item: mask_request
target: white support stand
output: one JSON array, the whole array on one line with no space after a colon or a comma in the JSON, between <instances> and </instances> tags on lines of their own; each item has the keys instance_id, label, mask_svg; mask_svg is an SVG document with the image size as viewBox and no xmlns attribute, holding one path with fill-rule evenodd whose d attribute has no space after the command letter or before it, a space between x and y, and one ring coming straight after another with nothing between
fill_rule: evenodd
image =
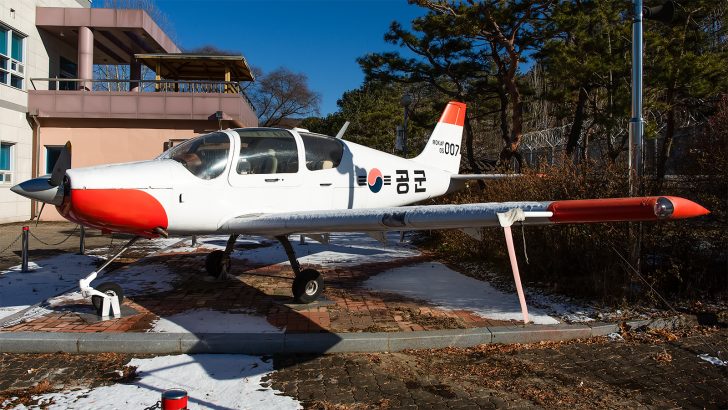
<instances>
[{"instance_id":1,"label":"white support stand","mask_svg":"<svg viewBox=\"0 0 728 410\"><path fill-rule=\"evenodd\" d=\"M105 296L102 302L102 311L101 315L102 319L107 319L110 315L108 314L113 312L113 316L119 318L121 317L120 306L118 298L116 295L112 296L105 295Z\"/></svg>"},{"instance_id":2,"label":"white support stand","mask_svg":"<svg viewBox=\"0 0 728 410\"><path fill-rule=\"evenodd\" d=\"M84 278L79 280L79 285L81 293L83 297L90 297L97 296L102 298L102 304L101 315L102 319L108 319L111 312L113 316L118 318L121 317L120 305L118 297L115 295L109 295L93 288L90 283L97 278L98 274L115 260L119 257L137 241L140 237L134 237L118 252L104 263L101 267Z\"/></svg>"},{"instance_id":3,"label":"white support stand","mask_svg":"<svg viewBox=\"0 0 728 410\"><path fill-rule=\"evenodd\" d=\"M109 318L111 312L116 319L121 317L120 305L117 295L112 296L98 291L89 285L98 275L100 270L93 272L83 279L79 280L79 284L82 296L87 298L94 296L98 296L102 298L102 305L101 316L104 320Z\"/></svg>"},{"instance_id":4,"label":"white support stand","mask_svg":"<svg viewBox=\"0 0 728 410\"><path fill-rule=\"evenodd\" d=\"M510 261L516 287L523 316L524 324L528 324L529 320L527 307L520 277L516 256L512 234L511 227L514 222L525 220L526 215L522 209L515 208L505 213L497 213L500 224L503 227Z\"/></svg>"}]
</instances>

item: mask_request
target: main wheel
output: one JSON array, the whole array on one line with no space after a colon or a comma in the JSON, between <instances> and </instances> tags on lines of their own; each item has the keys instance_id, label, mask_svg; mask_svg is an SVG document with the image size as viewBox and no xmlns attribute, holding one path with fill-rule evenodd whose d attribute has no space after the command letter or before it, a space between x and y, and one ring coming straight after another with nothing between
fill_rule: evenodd
<instances>
[{"instance_id":1,"label":"main wheel","mask_svg":"<svg viewBox=\"0 0 728 410\"><path fill-rule=\"evenodd\" d=\"M319 272L313 269L305 269L298 274L295 278L292 287L292 291L295 301L299 303L311 303L318 299L324 289L324 284L323 275Z\"/></svg>"},{"instance_id":2,"label":"main wheel","mask_svg":"<svg viewBox=\"0 0 728 410\"><path fill-rule=\"evenodd\" d=\"M117 296L120 306L124 299L124 295L121 286L116 283L112 282L107 282L101 284L94 289L109 296ZM91 299L93 305L99 315L101 315L102 311L103 303L103 299L101 296L93 295Z\"/></svg>"},{"instance_id":3,"label":"main wheel","mask_svg":"<svg viewBox=\"0 0 728 410\"><path fill-rule=\"evenodd\" d=\"M210 275L220 279L226 277L230 270L231 259L229 255L226 255L224 251L219 250L215 250L207 255L206 260L205 266L207 271Z\"/></svg>"}]
</instances>

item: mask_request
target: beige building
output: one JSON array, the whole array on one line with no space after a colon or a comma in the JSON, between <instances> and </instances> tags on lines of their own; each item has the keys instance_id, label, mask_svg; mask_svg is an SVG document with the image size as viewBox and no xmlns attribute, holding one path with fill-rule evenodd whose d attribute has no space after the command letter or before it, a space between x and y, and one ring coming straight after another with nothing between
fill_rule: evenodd
<instances>
[{"instance_id":1,"label":"beige building","mask_svg":"<svg viewBox=\"0 0 728 410\"><path fill-rule=\"evenodd\" d=\"M7 55L0 44L0 58L5 58L7 70L0 64L0 80L7 79L0 87L0 223L30 219L38 215L39 205L10 192L10 186L27 179L49 173L66 141L71 141L73 148L72 167L77 167L154 158L167 146L200 133L228 127L257 126L255 111L240 86L240 82L254 80L243 56L206 56L181 54L179 48L144 10L90 8L86 0L5 0L1 6L0 22L7 33ZM105 78L94 72L94 65L121 67L126 77ZM61 218L53 208L45 207L41 219L52 220Z\"/></svg>"},{"instance_id":2,"label":"beige building","mask_svg":"<svg viewBox=\"0 0 728 410\"><path fill-rule=\"evenodd\" d=\"M58 42L44 36L42 32L36 25L36 8L51 6L69 8L89 8L91 3L87 0L3 0L0 4L0 223L28 219L31 215L31 205L29 200L12 193L9 189L13 184L30 178L32 173L32 161L33 129L27 117L29 79L35 77L49 77L58 75L58 71L51 68L58 67L62 56L66 55L75 60L74 50Z\"/></svg>"}]
</instances>

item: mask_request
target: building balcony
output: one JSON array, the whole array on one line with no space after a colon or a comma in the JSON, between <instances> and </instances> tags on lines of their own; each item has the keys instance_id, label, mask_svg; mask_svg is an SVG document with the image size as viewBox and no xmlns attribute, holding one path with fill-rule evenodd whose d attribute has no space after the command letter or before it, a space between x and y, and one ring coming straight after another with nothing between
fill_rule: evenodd
<instances>
[{"instance_id":1,"label":"building balcony","mask_svg":"<svg viewBox=\"0 0 728 410\"><path fill-rule=\"evenodd\" d=\"M258 126L258 121L254 108L238 82L191 80L136 80L96 79L92 80L48 78L31 78L32 88L28 93L28 112L40 118L113 119L176 120L207 120L216 119L228 121L234 126L243 127ZM92 84L89 90L78 89L81 83Z\"/></svg>"}]
</instances>

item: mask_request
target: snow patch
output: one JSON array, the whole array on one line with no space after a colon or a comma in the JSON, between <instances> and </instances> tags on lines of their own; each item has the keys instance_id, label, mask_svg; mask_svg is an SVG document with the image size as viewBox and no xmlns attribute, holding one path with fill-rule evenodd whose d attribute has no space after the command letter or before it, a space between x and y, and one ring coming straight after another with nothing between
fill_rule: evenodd
<instances>
[{"instance_id":1,"label":"snow patch","mask_svg":"<svg viewBox=\"0 0 728 410\"><path fill-rule=\"evenodd\" d=\"M306 238L305 244L300 244L297 234L291 237L291 242L299 261L303 264L324 265L328 268L347 267L359 265L365 263L390 262L397 259L415 257L420 255L419 251L407 243L399 243L399 235L395 233L389 233L387 244L383 244L365 234L357 233L344 233L342 234L330 234L330 244L322 244ZM245 250L236 250L232 256L243 259L255 264L288 264L285 251L279 243L272 246Z\"/></svg>"},{"instance_id":2,"label":"snow patch","mask_svg":"<svg viewBox=\"0 0 728 410\"><path fill-rule=\"evenodd\" d=\"M300 244L300 235L291 235L289 239L300 262L315 265L325 265L332 268L354 266L364 263L386 262L401 258L406 258L419 256L420 252L412 246L406 243L399 243L399 234L395 232L387 235L387 243L383 244L363 233L341 233L331 234L329 244L321 244L307 237L304 244ZM279 243L262 237L252 237L241 238L236 243L236 248L230 256L237 259L243 259L253 264L269 265L289 263L285 251ZM181 246L170 248L164 253L186 253L195 252L201 249L210 250L224 250L229 236L213 235L197 237L197 247L192 247L190 240ZM248 249L238 249L245 245L264 245Z\"/></svg>"},{"instance_id":3,"label":"snow patch","mask_svg":"<svg viewBox=\"0 0 728 410\"><path fill-rule=\"evenodd\" d=\"M209 309L201 309L188 311L162 318L155 322L149 332L174 333L282 333L283 329L278 328L268 323L265 317L255 315L248 311L234 311L226 312Z\"/></svg>"},{"instance_id":4,"label":"snow patch","mask_svg":"<svg viewBox=\"0 0 728 410\"><path fill-rule=\"evenodd\" d=\"M19 265L0 272L0 319L7 317L34 304L45 301L46 299L78 285L78 281L95 269L98 258L96 257L68 253L58 255L29 264L33 268L32 272L22 273Z\"/></svg>"},{"instance_id":5,"label":"snow patch","mask_svg":"<svg viewBox=\"0 0 728 410\"><path fill-rule=\"evenodd\" d=\"M148 408L160 400L162 391L173 388L180 388L188 391L189 403L188 409L214 408L300 409L301 403L262 383L262 379L273 371L272 361L253 356L222 354L218 355L188 355L164 356L147 359L132 359L128 366L136 366L139 379L130 384L118 384L109 386L36 396L40 407L52 409Z\"/></svg>"},{"instance_id":6,"label":"snow patch","mask_svg":"<svg viewBox=\"0 0 728 410\"><path fill-rule=\"evenodd\" d=\"M699 358L717 366L728 366L728 361L724 361L718 358L711 356L707 354L699 354L698 356Z\"/></svg>"},{"instance_id":7,"label":"snow patch","mask_svg":"<svg viewBox=\"0 0 728 410\"><path fill-rule=\"evenodd\" d=\"M427 301L440 308L451 310L465 310L470 311L481 317L497 320L523 320L517 295L499 291L487 283L461 274L440 263L431 262L393 269L369 278L363 285L370 290L396 293L404 296ZM529 307L529 319L537 324L555 324L560 322L541 309ZM526 290L526 300L528 304L529 295Z\"/></svg>"}]
</instances>

